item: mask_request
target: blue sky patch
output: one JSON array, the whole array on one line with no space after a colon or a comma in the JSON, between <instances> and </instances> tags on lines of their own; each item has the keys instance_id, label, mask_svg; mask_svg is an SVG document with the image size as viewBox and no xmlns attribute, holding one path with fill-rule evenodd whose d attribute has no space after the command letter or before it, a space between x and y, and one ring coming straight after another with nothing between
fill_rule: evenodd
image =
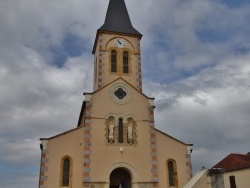
<instances>
[{"instance_id":1,"label":"blue sky patch","mask_svg":"<svg viewBox=\"0 0 250 188\"><path fill-rule=\"evenodd\" d=\"M34 173L39 173L39 169L37 168L33 168L35 167L31 165L19 164L21 165L14 164L10 164L9 162L9 164L2 162L1 161L0 168L0 176L3 176L5 173L5 175L9 174L16 175L20 174L25 173L25 174L29 172ZM37 165L39 165L38 163Z\"/></svg>"},{"instance_id":2,"label":"blue sky patch","mask_svg":"<svg viewBox=\"0 0 250 188\"><path fill-rule=\"evenodd\" d=\"M221 2L228 5L229 7L234 8L235 8L247 5L248 4L249 5L250 4L249 0L221 0Z\"/></svg>"},{"instance_id":3,"label":"blue sky patch","mask_svg":"<svg viewBox=\"0 0 250 188\"><path fill-rule=\"evenodd\" d=\"M226 41L229 37L230 36L229 32L224 32L221 30L216 31L214 30L207 30L203 29L205 30L200 30L196 32L197 35L200 40L201 41L207 43L216 43Z\"/></svg>"},{"instance_id":4,"label":"blue sky patch","mask_svg":"<svg viewBox=\"0 0 250 188\"><path fill-rule=\"evenodd\" d=\"M90 51L88 45L84 45L84 40L81 38L71 34L66 34L62 42L61 46L51 46L49 50L53 56L53 64L61 68L69 57L76 57L81 55L83 51Z\"/></svg>"},{"instance_id":5,"label":"blue sky patch","mask_svg":"<svg viewBox=\"0 0 250 188\"><path fill-rule=\"evenodd\" d=\"M245 55L249 53L250 52L250 48L246 47L237 47L233 50L235 50L235 54L238 55Z\"/></svg>"}]
</instances>

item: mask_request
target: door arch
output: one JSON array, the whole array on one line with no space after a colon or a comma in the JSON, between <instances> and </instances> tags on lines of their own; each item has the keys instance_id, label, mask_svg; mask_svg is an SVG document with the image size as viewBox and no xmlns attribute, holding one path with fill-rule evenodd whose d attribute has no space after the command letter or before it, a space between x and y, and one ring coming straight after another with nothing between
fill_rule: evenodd
<instances>
[{"instance_id":1,"label":"door arch","mask_svg":"<svg viewBox=\"0 0 250 188\"><path fill-rule=\"evenodd\" d=\"M120 167L115 169L111 172L110 177L110 186L108 187L113 188L119 188L120 184L122 185L122 188L129 188L133 187L131 185L131 176L129 172L126 168L125 168Z\"/></svg>"}]
</instances>

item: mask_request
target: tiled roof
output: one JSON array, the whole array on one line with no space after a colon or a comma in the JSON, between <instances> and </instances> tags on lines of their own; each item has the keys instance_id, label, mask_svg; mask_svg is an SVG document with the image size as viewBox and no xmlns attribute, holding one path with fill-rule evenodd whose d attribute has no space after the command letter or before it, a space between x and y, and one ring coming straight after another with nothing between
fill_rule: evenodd
<instances>
[{"instance_id":1,"label":"tiled roof","mask_svg":"<svg viewBox=\"0 0 250 188\"><path fill-rule=\"evenodd\" d=\"M221 161L214 166L213 168L221 168L225 169L226 173L228 171L231 171L243 169L250 168L250 154L230 154Z\"/></svg>"},{"instance_id":2,"label":"tiled roof","mask_svg":"<svg viewBox=\"0 0 250 188\"><path fill-rule=\"evenodd\" d=\"M100 31L104 31L122 33L136 35L142 36L142 34L137 31L132 25L124 0L110 0L106 16L104 24L97 30Z\"/></svg>"}]
</instances>

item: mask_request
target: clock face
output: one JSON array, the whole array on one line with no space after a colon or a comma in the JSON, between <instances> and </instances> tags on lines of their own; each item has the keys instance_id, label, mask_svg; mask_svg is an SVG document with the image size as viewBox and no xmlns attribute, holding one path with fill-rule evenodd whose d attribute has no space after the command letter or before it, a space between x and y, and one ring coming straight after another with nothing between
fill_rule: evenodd
<instances>
[{"instance_id":1,"label":"clock face","mask_svg":"<svg viewBox=\"0 0 250 188\"><path fill-rule=\"evenodd\" d=\"M125 41L124 39L120 38L116 38L114 41L115 46L119 48L121 48L125 47L126 42Z\"/></svg>"}]
</instances>

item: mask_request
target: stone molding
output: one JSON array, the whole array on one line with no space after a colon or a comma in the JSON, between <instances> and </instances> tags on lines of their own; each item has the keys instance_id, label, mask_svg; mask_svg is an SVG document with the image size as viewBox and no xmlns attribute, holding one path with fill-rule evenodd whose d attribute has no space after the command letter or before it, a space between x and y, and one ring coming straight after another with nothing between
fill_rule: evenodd
<instances>
[{"instance_id":1,"label":"stone molding","mask_svg":"<svg viewBox=\"0 0 250 188\"><path fill-rule=\"evenodd\" d=\"M137 118L132 114L125 115L121 114L108 113L105 117L106 121L110 116L111 118L111 116L115 118L115 123L118 124L119 120L119 118L123 118L123 122L126 123L127 123L127 119L131 118L135 121L137 121Z\"/></svg>"},{"instance_id":2,"label":"stone molding","mask_svg":"<svg viewBox=\"0 0 250 188\"><path fill-rule=\"evenodd\" d=\"M114 84L111 88L109 92L111 99L116 103L122 105L128 103L131 99L132 97L130 89L128 88L126 84L121 83L118 83ZM122 99L120 99L114 94L117 89L118 89L121 88L126 92L126 96Z\"/></svg>"},{"instance_id":3,"label":"stone molding","mask_svg":"<svg viewBox=\"0 0 250 188\"><path fill-rule=\"evenodd\" d=\"M84 142L83 159L83 187L89 187L89 183L91 180L90 176L91 168L91 159L90 159L92 151L91 150L91 122L92 124L91 119L90 117L86 117L85 123L84 134L84 138L83 136ZM91 102L87 102L86 104L87 108L86 110L86 114L92 114L92 104Z\"/></svg>"},{"instance_id":4,"label":"stone molding","mask_svg":"<svg viewBox=\"0 0 250 188\"><path fill-rule=\"evenodd\" d=\"M48 141L46 140L44 141L42 141L43 147L44 147L41 154L41 158L40 177L39 188L46 188L47 186L47 181L48 179L47 174L48 170L47 163L49 162L48 153L49 155L49 151L47 148L46 150Z\"/></svg>"},{"instance_id":5,"label":"stone molding","mask_svg":"<svg viewBox=\"0 0 250 188\"><path fill-rule=\"evenodd\" d=\"M138 176L134 167L131 165L127 163L123 162L120 162L116 163L110 166L107 171L105 178L106 182L109 182L110 180L110 176L113 170L117 169L118 168L125 168L130 173L131 177L131 181L132 183L137 182L138 182Z\"/></svg>"}]
</instances>

